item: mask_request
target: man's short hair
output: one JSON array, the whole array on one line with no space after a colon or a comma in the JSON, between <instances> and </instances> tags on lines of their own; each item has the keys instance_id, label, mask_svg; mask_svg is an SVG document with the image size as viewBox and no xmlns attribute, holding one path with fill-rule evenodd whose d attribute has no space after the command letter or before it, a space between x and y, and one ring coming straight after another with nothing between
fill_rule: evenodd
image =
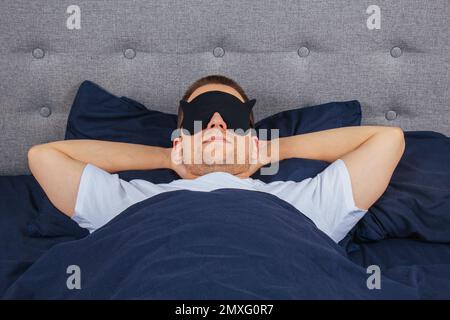
<instances>
[{"instance_id":1,"label":"man's short hair","mask_svg":"<svg viewBox=\"0 0 450 320\"><path fill-rule=\"evenodd\" d=\"M247 102L248 98L241 86L235 81L227 77L220 75L210 75L201 78L193 83L189 87L185 92L182 99L187 101L194 91L200 87L209 84L220 84L225 85L231 87L237 91L241 95L245 102ZM177 128L180 128L183 117L183 113L181 109L182 108L178 108ZM252 111L250 115L250 123L252 128L254 128L254 116Z\"/></svg>"}]
</instances>

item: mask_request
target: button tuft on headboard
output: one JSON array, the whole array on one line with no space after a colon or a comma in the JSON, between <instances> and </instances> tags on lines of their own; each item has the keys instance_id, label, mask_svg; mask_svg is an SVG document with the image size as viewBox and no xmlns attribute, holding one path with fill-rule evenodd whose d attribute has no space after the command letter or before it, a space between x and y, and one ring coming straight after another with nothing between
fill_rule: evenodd
<instances>
[{"instance_id":1,"label":"button tuft on headboard","mask_svg":"<svg viewBox=\"0 0 450 320\"><path fill-rule=\"evenodd\" d=\"M394 48L391 48L390 53L392 57L397 58L401 56L402 54L402 49L400 47L396 46L392 47Z\"/></svg>"},{"instance_id":2,"label":"button tuft on headboard","mask_svg":"<svg viewBox=\"0 0 450 320\"><path fill-rule=\"evenodd\" d=\"M136 52L135 50L131 48L127 48L124 52L124 56L128 59L132 59L136 56Z\"/></svg>"},{"instance_id":3,"label":"button tuft on headboard","mask_svg":"<svg viewBox=\"0 0 450 320\"><path fill-rule=\"evenodd\" d=\"M37 59L42 59L45 55L45 53L43 49L39 48L36 48L32 50L32 56Z\"/></svg>"},{"instance_id":4,"label":"button tuft on headboard","mask_svg":"<svg viewBox=\"0 0 450 320\"><path fill-rule=\"evenodd\" d=\"M394 110L390 110L385 113L385 118L390 121L395 120L397 118L397 114Z\"/></svg>"},{"instance_id":5,"label":"button tuft on headboard","mask_svg":"<svg viewBox=\"0 0 450 320\"><path fill-rule=\"evenodd\" d=\"M307 47L303 46L298 49L298 52L297 52L300 57L307 57L309 55L310 51Z\"/></svg>"},{"instance_id":6,"label":"button tuft on headboard","mask_svg":"<svg viewBox=\"0 0 450 320\"><path fill-rule=\"evenodd\" d=\"M216 57L223 57L225 53L224 49L221 47L215 47L213 51L213 55Z\"/></svg>"},{"instance_id":7,"label":"button tuft on headboard","mask_svg":"<svg viewBox=\"0 0 450 320\"><path fill-rule=\"evenodd\" d=\"M39 112L42 117L49 117L51 114L51 109L49 107L45 106L44 106L40 108Z\"/></svg>"}]
</instances>

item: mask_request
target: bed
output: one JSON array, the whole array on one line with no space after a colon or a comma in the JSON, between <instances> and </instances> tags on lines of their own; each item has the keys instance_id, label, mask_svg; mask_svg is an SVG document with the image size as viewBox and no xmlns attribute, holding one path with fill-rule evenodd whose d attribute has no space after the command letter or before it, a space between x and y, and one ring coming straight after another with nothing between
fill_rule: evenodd
<instances>
[{"instance_id":1,"label":"bed","mask_svg":"<svg viewBox=\"0 0 450 320\"><path fill-rule=\"evenodd\" d=\"M377 7L360 1L226 1L80 1L74 6L53 0L43 2L6 0L1 2L0 115L0 235L0 296L4 298L80 298L206 299L215 298L258 299L272 298L279 299L356 299L450 299L450 132L450 47L448 23L450 12L447 1L439 0L425 4L421 1L378 1ZM179 277L174 269L169 282L161 271L165 265L151 264L152 258L167 262L168 257L154 255L138 260L140 248L124 246L133 239L121 239L118 234L147 211L165 213L167 208L150 199L130 209L94 237L57 212L30 174L27 164L27 150L34 144L70 138L70 114L84 84L89 79L119 96L156 112L175 114L181 94L189 84L207 74L222 74L237 80L250 96L258 98L258 106L254 109L256 121L263 121L272 115L292 109L326 104L331 101L359 101L361 119L358 125L398 125L406 132L407 148L406 156L386 194L357 228L327 255L326 240L314 234L311 239L324 244L318 247L292 234L304 250L300 256L293 246L280 253L277 262L296 255L295 272L278 263L257 273L261 277L254 277L247 266L255 259L232 261L234 274L220 269L220 264L205 260L218 271L206 282L199 267L191 276ZM90 290L61 290L61 284L67 282L68 253L78 257L84 269L92 269ZM366 282L373 264L381 268L383 289L368 290ZM223 191L210 194L211 202L228 203L240 195ZM111 240L124 260L112 260L102 243ZM276 199L270 198L271 207L260 208L260 212L270 212L269 208L290 209ZM141 239L147 250L161 244L163 238ZM181 201L194 201L196 194L181 192L174 195ZM258 238L251 252L274 245ZM304 220L296 230L310 232L311 225ZM231 285L240 282L245 274L247 291ZM207 247L190 254L214 255ZM327 265L341 266L338 278ZM184 245L171 236L170 248ZM98 257L105 265L94 266L92 257ZM49 279L60 279L44 288L41 284ZM149 219L139 226L156 228ZM145 270L160 276L142 278ZM259 205L252 195L246 195L245 200ZM319 170L322 164L311 164L311 172ZM244 231L226 241L242 239ZM268 250L258 256L263 263ZM98 270L111 272L100 278ZM133 268L126 261L140 261ZM283 224L285 233L295 230ZM124 173L130 180L136 173ZM342 282L354 284L343 289ZM178 218L165 224L171 227ZM210 282L220 284L213 290ZM286 221L282 213L277 221ZM281 276L291 271L290 278ZM270 232L262 227L259 233ZM181 286L167 286L176 282Z\"/></svg>"}]
</instances>

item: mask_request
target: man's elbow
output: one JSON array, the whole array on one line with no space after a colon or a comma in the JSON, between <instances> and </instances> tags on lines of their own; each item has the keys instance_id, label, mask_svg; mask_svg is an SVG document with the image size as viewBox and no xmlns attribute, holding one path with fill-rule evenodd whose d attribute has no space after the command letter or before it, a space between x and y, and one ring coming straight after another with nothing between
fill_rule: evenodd
<instances>
[{"instance_id":1,"label":"man's elbow","mask_svg":"<svg viewBox=\"0 0 450 320\"><path fill-rule=\"evenodd\" d=\"M390 140L394 143L394 147L397 152L398 152L400 158L403 154L405 149L405 142L404 131L399 127L390 127L389 130Z\"/></svg>"},{"instance_id":2,"label":"man's elbow","mask_svg":"<svg viewBox=\"0 0 450 320\"><path fill-rule=\"evenodd\" d=\"M43 149L43 144L39 144L32 146L28 151L27 155L28 159L28 161L30 161L34 159L40 154L42 149Z\"/></svg>"},{"instance_id":3,"label":"man's elbow","mask_svg":"<svg viewBox=\"0 0 450 320\"><path fill-rule=\"evenodd\" d=\"M27 155L29 168L33 173L33 169L36 168L37 164L40 162L45 161L46 155L48 152L48 146L45 144L38 144L33 146L28 150L28 151Z\"/></svg>"}]
</instances>

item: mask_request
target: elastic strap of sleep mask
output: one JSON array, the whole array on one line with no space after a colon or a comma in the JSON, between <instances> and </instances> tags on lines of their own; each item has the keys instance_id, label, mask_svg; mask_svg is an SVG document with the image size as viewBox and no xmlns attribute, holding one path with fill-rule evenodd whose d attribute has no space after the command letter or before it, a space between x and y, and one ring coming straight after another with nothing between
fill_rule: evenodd
<instances>
[{"instance_id":1,"label":"elastic strap of sleep mask","mask_svg":"<svg viewBox=\"0 0 450 320\"><path fill-rule=\"evenodd\" d=\"M226 93L227 92L212 90L214 91L208 91L197 96L189 102L183 99L179 100L180 107L182 108L183 112L188 111L195 106L204 104L205 102L209 104L212 100L213 102L223 104L223 103L230 104L234 104L238 105L245 106L248 111L250 112L256 103L256 99L252 99L245 102L243 102L239 99L233 95Z\"/></svg>"}]
</instances>

